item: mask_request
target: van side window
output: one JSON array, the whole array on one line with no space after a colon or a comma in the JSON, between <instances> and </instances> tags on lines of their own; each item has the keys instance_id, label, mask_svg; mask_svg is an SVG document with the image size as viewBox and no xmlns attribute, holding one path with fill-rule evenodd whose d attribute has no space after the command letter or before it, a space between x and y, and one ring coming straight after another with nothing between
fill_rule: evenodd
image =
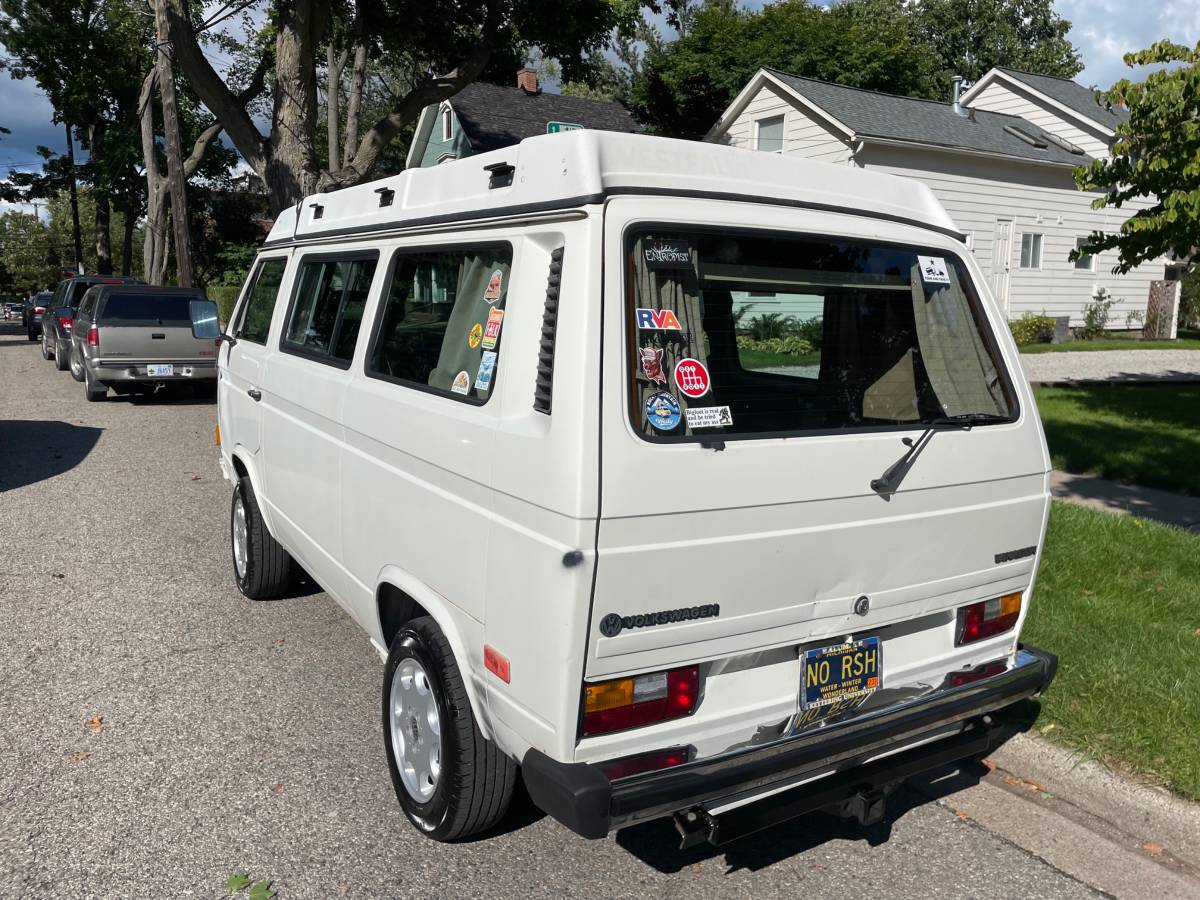
<instances>
[{"instance_id":1,"label":"van side window","mask_svg":"<svg viewBox=\"0 0 1200 900\"><path fill-rule=\"evenodd\" d=\"M367 299L377 262L377 253L369 258L307 258L302 261L297 278L297 286L281 346L284 350L337 363L348 363L352 358Z\"/></svg>"},{"instance_id":2,"label":"van side window","mask_svg":"<svg viewBox=\"0 0 1200 900\"><path fill-rule=\"evenodd\" d=\"M512 247L508 244L434 251L396 252L367 363L367 374L421 389L482 403L490 396L497 368L500 340L511 271Z\"/></svg>"},{"instance_id":3,"label":"van side window","mask_svg":"<svg viewBox=\"0 0 1200 900\"><path fill-rule=\"evenodd\" d=\"M259 265L241 311L239 321L231 332L235 337L265 346L276 299L286 267L287 259L282 257L264 260Z\"/></svg>"}]
</instances>

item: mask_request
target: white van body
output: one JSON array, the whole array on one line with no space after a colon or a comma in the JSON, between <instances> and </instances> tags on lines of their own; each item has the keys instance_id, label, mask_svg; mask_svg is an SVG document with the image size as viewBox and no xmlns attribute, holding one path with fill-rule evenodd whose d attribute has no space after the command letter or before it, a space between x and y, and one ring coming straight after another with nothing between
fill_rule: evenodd
<instances>
[{"instance_id":1,"label":"white van body","mask_svg":"<svg viewBox=\"0 0 1200 900\"><path fill-rule=\"evenodd\" d=\"M686 842L724 840L809 809L834 806L865 821L878 817L887 791L909 773L986 750L999 738L989 712L1040 692L1054 675L1054 657L1019 644L1049 512L1049 461L1041 425L1008 328L953 223L926 187L914 181L787 157L643 136L574 131L309 199L278 217L247 284L220 354L219 417L222 471L256 500L254 511L236 497L231 530L240 580L253 519L359 623L385 656L414 616L432 620L452 654L480 737L503 764L521 764L533 800L578 833L595 838L630 823L675 813ZM1008 405L997 420L879 422L778 433L659 435L638 418L642 395L630 391L642 346L662 358L657 338L630 337L631 242L659 232L680 235L680 260L696 258L707 283L767 284L771 267L722 266L699 254L806 236L805 253L824 242L867 260L907 247L954 269L996 376L989 388ZM392 277L412 254L452 254L481 247L506 255L481 298L503 294L502 345L485 402L370 373ZM297 294L304 264L372 259L325 282L333 292L357 278L361 327L336 360L286 350ZM848 646L879 651L875 683L837 715L822 720L804 691L810 649ZM614 683L613 691L658 691L667 670L681 672L683 716L584 735L585 687ZM441 754L418 788L396 789L411 819L434 837L459 837L413 814L448 775L443 719ZM964 609L1005 598L1008 628L977 641L962 643ZM887 283L907 316L921 281L894 266L883 274L839 275L849 286ZM651 388L672 391L682 381L651 367ZM680 406L659 398L655 421L674 423ZM845 670L830 697L852 690ZM775 391L767 368L750 378ZM870 300L857 328L883 307ZM715 355L716 331L701 343Z\"/></svg>"}]
</instances>

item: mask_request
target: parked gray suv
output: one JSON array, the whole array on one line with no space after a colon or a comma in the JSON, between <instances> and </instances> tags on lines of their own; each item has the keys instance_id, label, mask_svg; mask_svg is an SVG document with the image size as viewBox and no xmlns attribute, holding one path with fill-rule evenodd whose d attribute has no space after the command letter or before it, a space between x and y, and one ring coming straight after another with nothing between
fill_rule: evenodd
<instances>
[{"instance_id":1,"label":"parked gray suv","mask_svg":"<svg viewBox=\"0 0 1200 900\"><path fill-rule=\"evenodd\" d=\"M152 391L157 385L189 381L209 395L215 394L217 373L216 357L220 339L217 305L197 289L126 285L99 285L88 290L77 309L71 339L70 368L74 379L85 383L88 401L104 400L110 387L120 394Z\"/></svg>"}]
</instances>

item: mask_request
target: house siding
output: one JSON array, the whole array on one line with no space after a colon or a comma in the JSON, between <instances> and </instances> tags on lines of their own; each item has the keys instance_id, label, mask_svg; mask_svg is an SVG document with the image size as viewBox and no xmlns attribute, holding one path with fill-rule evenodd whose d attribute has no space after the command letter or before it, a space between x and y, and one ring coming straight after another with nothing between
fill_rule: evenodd
<instances>
[{"instance_id":1,"label":"house siding","mask_svg":"<svg viewBox=\"0 0 1200 900\"><path fill-rule=\"evenodd\" d=\"M1004 82L993 80L968 104L973 108L1019 116L1049 133L1062 138L1080 147L1087 154L1095 158L1108 157L1108 144L1098 131L1084 130L1063 117L1060 113L1040 104L1030 95Z\"/></svg>"},{"instance_id":2,"label":"house siding","mask_svg":"<svg viewBox=\"0 0 1200 900\"><path fill-rule=\"evenodd\" d=\"M845 163L851 155L848 144L834 135L824 126L816 121L797 104L781 95L769 86L763 86L731 124L720 140L735 147L755 150L755 121L780 115L784 115L784 133L783 152L830 163Z\"/></svg>"},{"instance_id":3,"label":"house siding","mask_svg":"<svg viewBox=\"0 0 1200 900\"><path fill-rule=\"evenodd\" d=\"M423 148L418 158L417 165L421 167L437 166L439 158L445 154L453 154L455 158L462 158L473 155L474 151L466 137L451 106L451 113L453 122L451 141L442 141L442 111L444 105L433 110L430 128Z\"/></svg>"},{"instance_id":4,"label":"house siding","mask_svg":"<svg viewBox=\"0 0 1200 900\"><path fill-rule=\"evenodd\" d=\"M919 179L929 186L961 228L971 236L972 252L991 282L997 219L1010 218L1014 223L1011 245L1007 315L1016 319L1026 312L1071 317L1072 324L1082 324L1084 309L1100 286L1120 301L1111 310L1110 327L1126 327L1129 313L1144 313L1151 280L1163 277L1163 263L1147 263L1122 276L1110 273L1118 258L1115 252L1105 252L1096 260L1094 271L1077 270L1067 258L1077 239L1095 230L1115 231L1138 207L1092 209L1090 205L1096 195L1077 190L1070 169L1019 163L938 151L930 148L896 148L868 144L856 157L866 168ZM1028 232L1043 234L1041 269L1020 270L1021 235Z\"/></svg>"}]
</instances>

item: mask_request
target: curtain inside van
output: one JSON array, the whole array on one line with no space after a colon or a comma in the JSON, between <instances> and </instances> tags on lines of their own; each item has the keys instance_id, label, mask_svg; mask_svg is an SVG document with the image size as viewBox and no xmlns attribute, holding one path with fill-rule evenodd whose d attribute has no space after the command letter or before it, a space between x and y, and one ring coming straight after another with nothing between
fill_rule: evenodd
<instances>
[{"instance_id":1,"label":"curtain inside van","mask_svg":"<svg viewBox=\"0 0 1200 900\"><path fill-rule=\"evenodd\" d=\"M509 286L510 264L497 258L499 254L476 250L464 256L458 272L454 305L447 323L436 368L429 374L428 385L449 391L457 374L466 370L471 383L470 396L486 396L489 390L478 390L474 386L483 351L481 343L471 346L471 330L478 324L481 330L485 328L491 308L504 309ZM499 293L489 301L489 289L496 289ZM498 273L500 282L498 288L491 282Z\"/></svg>"},{"instance_id":2,"label":"curtain inside van","mask_svg":"<svg viewBox=\"0 0 1200 900\"><path fill-rule=\"evenodd\" d=\"M921 357L929 379L947 415L978 413L1006 415L1008 408L1000 378L975 320L967 297L960 284L956 267L947 267L948 284L928 284L923 279L918 265L912 265L910 273L913 307Z\"/></svg>"}]
</instances>

